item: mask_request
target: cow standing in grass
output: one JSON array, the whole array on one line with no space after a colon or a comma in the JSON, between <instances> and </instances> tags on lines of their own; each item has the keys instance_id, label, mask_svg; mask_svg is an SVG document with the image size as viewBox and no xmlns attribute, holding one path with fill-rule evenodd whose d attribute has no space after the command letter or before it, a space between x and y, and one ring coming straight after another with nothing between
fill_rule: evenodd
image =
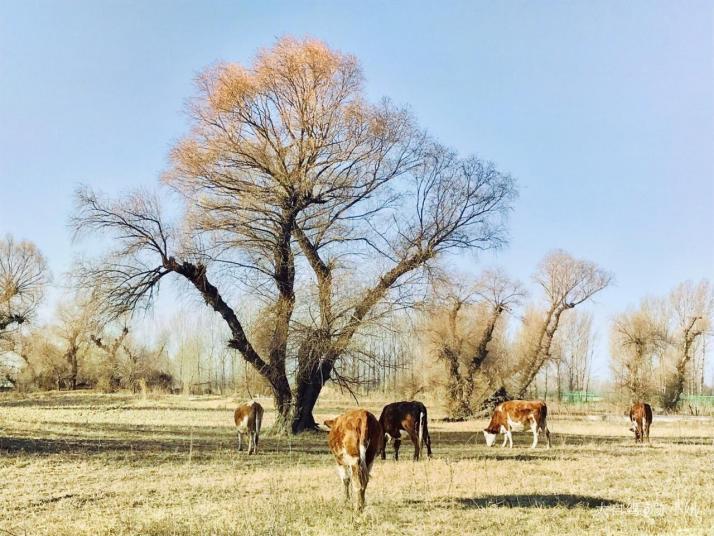
<instances>
[{"instance_id":1,"label":"cow standing in grass","mask_svg":"<svg viewBox=\"0 0 714 536\"><path fill-rule=\"evenodd\" d=\"M241 451L242 447L242 435L247 433L249 437L248 454L252 454L257 453L260 432L264 410L260 404L254 400L246 404L243 404L237 407L234 414L234 419L238 434L238 450Z\"/></svg>"},{"instance_id":2,"label":"cow standing in grass","mask_svg":"<svg viewBox=\"0 0 714 536\"><path fill-rule=\"evenodd\" d=\"M388 404L384 407L380 416L379 421L385 435L385 441L381 450L381 458L386 460L386 438L394 440L395 460L397 460L402 438L409 437L414 445L414 461L418 461L422 447L426 445L428 458L432 457L431 444L427 421L427 410L423 403L416 401L405 401Z\"/></svg>"},{"instance_id":3,"label":"cow standing in grass","mask_svg":"<svg viewBox=\"0 0 714 536\"><path fill-rule=\"evenodd\" d=\"M547 441L547 447L551 448L550 433L547 426L547 405L542 401L511 400L500 404L495 408L488 427L483 431L487 446L492 446L498 433L504 433L503 448L509 442L509 448L513 448L512 431L521 431L528 425L533 435L533 442L530 448L536 448L538 441L538 435L540 431L544 431Z\"/></svg>"},{"instance_id":4,"label":"cow standing in grass","mask_svg":"<svg viewBox=\"0 0 714 536\"><path fill-rule=\"evenodd\" d=\"M652 410L649 404L642 402L637 402L631 408L629 414L631 424L630 429L635 435L635 443L642 443L646 437L648 444L649 442L649 434L652 421Z\"/></svg>"},{"instance_id":5,"label":"cow standing in grass","mask_svg":"<svg viewBox=\"0 0 714 536\"><path fill-rule=\"evenodd\" d=\"M328 443L337 463L338 474L343 482L346 500L350 501L350 483L356 497L355 509L359 511L363 509L365 501L365 493L372 465L377 454L382 448L384 435L380 424L374 415L364 409L353 409L334 419L323 422L330 430L328 437Z\"/></svg>"}]
</instances>

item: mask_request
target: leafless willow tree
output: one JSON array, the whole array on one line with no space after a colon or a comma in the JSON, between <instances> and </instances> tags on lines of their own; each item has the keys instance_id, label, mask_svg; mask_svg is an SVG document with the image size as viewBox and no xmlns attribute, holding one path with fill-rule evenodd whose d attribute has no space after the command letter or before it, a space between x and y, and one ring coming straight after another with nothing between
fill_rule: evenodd
<instances>
[{"instance_id":1,"label":"leafless willow tree","mask_svg":"<svg viewBox=\"0 0 714 536\"><path fill-rule=\"evenodd\" d=\"M57 308L56 315L56 323L50 327L58 344L63 350L65 360L68 366L68 372L63 386L73 390L78 388L81 382L82 366L93 347L92 337L102 328L95 295L80 292L60 303Z\"/></svg>"},{"instance_id":2,"label":"leafless willow tree","mask_svg":"<svg viewBox=\"0 0 714 536\"><path fill-rule=\"evenodd\" d=\"M74 222L76 231L110 233L115 241L106 256L80 270L80 280L103 288L106 307L118 315L150 303L162 278L173 274L185 279L224 320L231 333L229 344L271 384L281 426L296 433L316 426L311 412L321 391L362 326L387 304L404 297L424 282L417 277L449 250L489 249L504 242L504 219L515 192L512 178L474 157L463 159L431 140L405 111L384 100L374 105L365 100L358 60L312 40L281 39L273 48L260 52L252 66L221 63L198 77L198 95L191 104L192 130L172 151L172 166L164 181L182 195L188 212L178 227L168 225L154 196L139 193L110 201L85 188L78 193L78 212ZM259 352L241 321L241 299L229 304L235 294L232 282L260 297L266 307L265 321L270 323L269 345ZM290 384L288 360L295 360L294 389ZM296 311L301 317L302 337L295 339Z\"/></svg>"},{"instance_id":3,"label":"leafless willow tree","mask_svg":"<svg viewBox=\"0 0 714 536\"><path fill-rule=\"evenodd\" d=\"M654 379L655 358L662 355L667 344L668 338L666 326L661 317L659 304L654 300L643 300L638 309L618 315L614 320L611 327L610 344L613 358L611 366L618 383L626 389L629 394L631 401L649 400L656 390Z\"/></svg>"},{"instance_id":4,"label":"leafless willow tree","mask_svg":"<svg viewBox=\"0 0 714 536\"><path fill-rule=\"evenodd\" d=\"M509 312L522 301L525 291L519 283L511 279L501 270L486 270L474 284L467 286L458 282L451 283L438 299L436 304L428 310L425 328L429 338L429 343L438 359L445 363L447 368L447 381L448 413L451 418L462 419L474 413L474 393L477 377L483 376L483 368L492 354L491 346L497 326L504 313Z\"/></svg>"},{"instance_id":5,"label":"leafless willow tree","mask_svg":"<svg viewBox=\"0 0 714 536\"><path fill-rule=\"evenodd\" d=\"M670 317L672 341L675 348L674 355L674 369L667 381L663 399L663 405L665 409L671 410L677 407L684 390L688 367L691 361L696 341L704 337L710 329L712 309L714 308L714 297L710 283L704 280L696 284L690 281L678 285L668 296L667 305L671 312Z\"/></svg>"},{"instance_id":6,"label":"leafless willow tree","mask_svg":"<svg viewBox=\"0 0 714 536\"><path fill-rule=\"evenodd\" d=\"M10 235L0 239L0 337L13 325L20 325L33 317L42 298L44 290L49 278L49 274L45 259L38 249L33 243L26 241L17 242Z\"/></svg>"},{"instance_id":7,"label":"leafless willow tree","mask_svg":"<svg viewBox=\"0 0 714 536\"><path fill-rule=\"evenodd\" d=\"M104 377L100 379L100 387L105 390L111 392L117 390L121 385L120 360L120 352L123 348L126 353L128 348L125 343L129 334L129 328L125 325L121 330L119 334L113 337L106 334L92 333L89 336L91 342L103 352L105 358L105 362L103 367Z\"/></svg>"},{"instance_id":8,"label":"leafless willow tree","mask_svg":"<svg viewBox=\"0 0 714 536\"><path fill-rule=\"evenodd\" d=\"M612 275L592 262L575 258L565 251L557 250L548 254L541 262L534 278L536 282L543 290L548 302L548 307L543 316L535 335L535 339L521 359L517 373L518 378L515 393L517 398L523 398L537 374L551 357L551 346L563 313L583 303L610 284Z\"/></svg>"}]
</instances>

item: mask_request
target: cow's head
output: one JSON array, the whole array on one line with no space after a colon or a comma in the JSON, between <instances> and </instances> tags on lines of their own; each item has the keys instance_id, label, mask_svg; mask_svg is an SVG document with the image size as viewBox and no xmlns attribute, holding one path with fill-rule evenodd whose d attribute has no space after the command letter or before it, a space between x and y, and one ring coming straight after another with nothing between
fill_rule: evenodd
<instances>
[{"instance_id":1,"label":"cow's head","mask_svg":"<svg viewBox=\"0 0 714 536\"><path fill-rule=\"evenodd\" d=\"M335 419L329 419L324 421L324 424L326 427L331 429L334 425L335 423Z\"/></svg>"},{"instance_id":2,"label":"cow's head","mask_svg":"<svg viewBox=\"0 0 714 536\"><path fill-rule=\"evenodd\" d=\"M483 432L487 446L490 447L495 443L496 436L497 434L491 432L487 429L484 429Z\"/></svg>"}]
</instances>

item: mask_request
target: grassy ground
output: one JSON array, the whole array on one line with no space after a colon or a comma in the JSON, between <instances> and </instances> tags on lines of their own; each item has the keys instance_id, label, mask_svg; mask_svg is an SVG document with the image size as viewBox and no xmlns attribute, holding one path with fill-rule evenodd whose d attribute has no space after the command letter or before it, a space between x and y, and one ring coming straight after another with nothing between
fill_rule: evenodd
<instances>
[{"instance_id":1,"label":"grassy ground","mask_svg":"<svg viewBox=\"0 0 714 536\"><path fill-rule=\"evenodd\" d=\"M555 448L529 450L529 434L514 434L515 449L486 448L480 431L485 422L443 423L430 416L434 458L428 462L410 462L411 446L405 443L403 461L376 462L367 492L367 506L363 514L354 514L342 503L342 490L323 434L311 434L291 439L265 434L261 439L262 452L256 457L236 452L232 418L233 398L202 397L194 400L182 397L141 398L91 393L56 394L0 398L0 535L71 534L151 535L352 534L540 534L714 534L714 421L653 422L651 446L635 446L624 420L594 421L549 417ZM349 405L326 399L318 409L319 420L339 413ZM364 404L378 414L382 403ZM264 425L272 424L268 408Z\"/></svg>"}]
</instances>

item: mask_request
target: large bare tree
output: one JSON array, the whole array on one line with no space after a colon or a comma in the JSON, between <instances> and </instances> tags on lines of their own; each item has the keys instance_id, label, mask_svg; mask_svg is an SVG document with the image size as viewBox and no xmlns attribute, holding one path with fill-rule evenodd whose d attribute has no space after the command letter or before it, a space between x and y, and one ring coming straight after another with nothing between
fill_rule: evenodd
<instances>
[{"instance_id":1,"label":"large bare tree","mask_svg":"<svg viewBox=\"0 0 714 536\"><path fill-rule=\"evenodd\" d=\"M77 231L113 232L115 247L103 258L82 270L83 279L97 282L106 290L105 301L116 315L149 304L164 276L174 274L186 279L225 321L231 333L230 345L270 383L281 425L296 433L316 426L311 413L321 391L362 326L389 303L418 286L420 274L450 249L489 249L504 242L504 219L515 192L512 178L474 157L464 159L428 138L408 113L385 100L373 105L365 100L358 60L312 40L281 39L273 48L260 52L252 65L220 64L198 76L198 94L191 105L192 130L172 151L172 166L164 180L183 196L187 212L179 227L167 226L155 197L139 193L113 202L85 189L78 194ZM237 286L262 299L266 309L261 318L270 325L268 347L259 351L241 321L245 299L232 300ZM295 331L298 310L301 330Z\"/></svg>"},{"instance_id":2,"label":"large bare tree","mask_svg":"<svg viewBox=\"0 0 714 536\"><path fill-rule=\"evenodd\" d=\"M667 381L663 399L664 408L669 410L676 409L684 389L687 374L687 370L693 355L696 342L705 336L710 328L712 310L714 306L714 295L710 284L707 280L703 280L698 283L688 281L677 286L670 294L667 301L670 311L671 334L672 342L675 347L674 369Z\"/></svg>"},{"instance_id":3,"label":"large bare tree","mask_svg":"<svg viewBox=\"0 0 714 536\"><path fill-rule=\"evenodd\" d=\"M653 371L655 367L654 359L664 351L668 340L666 323L662 317L660 304L656 300L646 299L641 301L638 309L619 314L614 320L611 326L610 342L612 358L611 366L619 384L626 389L632 401L648 400L656 388Z\"/></svg>"},{"instance_id":4,"label":"large bare tree","mask_svg":"<svg viewBox=\"0 0 714 536\"><path fill-rule=\"evenodd\" d=\"M548 305L535 335L535 339L519 363L518 380L515 392L517 398L523 398L538 373L551 357L551 346L563 313L581 304L608 286L612 279L612 275L592 262L576 258L562 250L555 250L547 255L541 262L535 275L534 279L544 292Z\"/></svg>"},{"instance_id":5,"label":"large bare tree","mask_svg":"<svg viewBox=\"0 0 714 536\"><path fill-rule=\"evenodd\" d=\"M42 298L44 290L49 278L49 273L45 259L39 250L33 243L26 241L17 242L10 235L0 239L0 336L13 325L20 325L33 317Z\"/></svg>"},{"instance_id":6,"label":"large bare tree","mask_svg":"<svg viewBox=\"0 0 714 536\"><path fill-rule=\"evenodd\" d=\"M483 374L483 369L492 354L491 349L497 326L503 315L521 302L526 293L519 282L512 280L500 269L485 270L474 284L466 285L460 280L449 281L437 296L436 303L427 309L425 328L432 351L446 366L447 410L451 419L462 419L474 414L474 392L478 378L490 383L492 379Z\"/></svg>"}]
</instances>

